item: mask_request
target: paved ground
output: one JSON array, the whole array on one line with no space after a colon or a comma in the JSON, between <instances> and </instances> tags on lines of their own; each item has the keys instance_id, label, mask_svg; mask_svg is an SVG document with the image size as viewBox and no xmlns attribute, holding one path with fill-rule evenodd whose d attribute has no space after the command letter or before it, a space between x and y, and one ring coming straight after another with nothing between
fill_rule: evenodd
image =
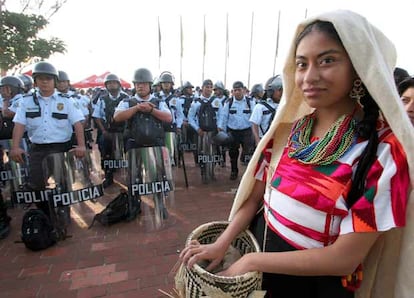
<instances>
[{"instance_id":1,"label":"paved ground","mask_svg":"<svg viewBox=\"0 0 414 298\"><path fill-rule=\"evenodd\" d=\"M176 189L168 207L169 217L159 228L154 221L154 213L149 199L144 202L143 212L136 220L126 223L120 223L106 228L97 223L88 230L94 214L100 211L119 191L118 184L105 189L106 195L96 203L84 202L72 208L72 222L68 231L72 237L60 242L55 246L40 252L33 252L26 249L22 243L14 243L20 236L21 221L24 210L20 207L9 209L9 213L12 218L12 233L5 239L0 241L0 297L60 297L167 297L162 291L173 294L173 269L178 259L178 251L182 248L189 233L200 224L216 220L225 220L229 212L236 188L240 180L229 181L229 165L225 168L218 168L217 181L208 185L202 184L199 169L192 164L186 167L190 185L186 189L181 168L173 168ZM192 157L186 153L186 161Z\"/></svg>"}]
</instances>

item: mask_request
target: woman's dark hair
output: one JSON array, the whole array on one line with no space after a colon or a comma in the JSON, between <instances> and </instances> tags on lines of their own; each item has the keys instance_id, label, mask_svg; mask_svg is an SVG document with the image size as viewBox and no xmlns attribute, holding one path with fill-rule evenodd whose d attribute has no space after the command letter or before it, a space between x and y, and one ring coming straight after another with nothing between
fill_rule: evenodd
<instances>
[{"instance_id":1,"label":"woman's dark hair","mask_svg":"<svg viewBox=\"0 0 414 298\"><path fill-rule=\"evenodd\" d=\"M363 107L364 113L364 117L357 125L356 130L357 136L368 141L367 145L364 149L361 155L352 181L352 185L350 191L346 200L348 208L351 208L354 203L364 194L367 175L376 158L378 143L378 134L376 130L376 126L379 115L379 108L377 104L369 93L365 86L366 95L360 99L360 103ZM307 25L304 29L298 36L296 40L296 48L301 40L311 32L316 31L327 34L331 38L343 46L343 44L339 36L332 23L318 20Z\"/></svg>"},{"instance_id":2,"label":"woman's dark hair","mask_svg":"<svg viewBox=\"0 0 414 298\"><path fill-rule=\"evenodd\" d=\"M400 96L409 88L414 88L414 78L408 77L410 78L407 78L401 82L400 83L398 86L398 91Z\"/></svg>"}]
</instances>

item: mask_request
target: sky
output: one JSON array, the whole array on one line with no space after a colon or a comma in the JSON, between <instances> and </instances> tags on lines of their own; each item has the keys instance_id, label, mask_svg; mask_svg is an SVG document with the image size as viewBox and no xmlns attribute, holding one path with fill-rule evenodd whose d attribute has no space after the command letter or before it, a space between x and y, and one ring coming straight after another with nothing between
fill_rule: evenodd
<instances>
[{"instance_id":1,"label":"sky","mask_svg":"<svg viewBox=\"0 0 414 298\"><path fill-rule=\"evenodd\" d=\"M296 25L307 16L335 9L349 9L361 14L388 36L396 46L398 55L397 66L407 69L410 74L414 74L413 42L410 40L414 8L414 1L410 0L388 1L384 3L370 0L300 0L276 1L262 0L240 1L212 0L205 1L193 0L174 0L138 1L122 0L112 1L90 0L68 0L57 14L52 17L47 28L41 35L45 37L55 36L63 40L68 48L66 54L54 54L48 61L68 73L72 83L94 74L98 75L106 71L113 72L126 81L131 82L134 71L142 67L148 68L156 78L163 71L171 71L174 75L177 88L183 81L190 81L194 86L201 85L203 79L222 80L229 89L234 81L241 80L249 87L257 83L263 83L275 73L281 73L288 48L291 42ZM228 15L229 50L226 59L226 19ZM180 17L182 21L183 43L183 54L181 58ZM159 57L158 20L160 24L161 40L161 57ZM276 51L279 11L280 11L279 36L276 60L275 55ZM204 21L206 34L206 43L204 59ZM13 3L9 0L6 6L11 11Z\"/></svg>"}]
</instances>

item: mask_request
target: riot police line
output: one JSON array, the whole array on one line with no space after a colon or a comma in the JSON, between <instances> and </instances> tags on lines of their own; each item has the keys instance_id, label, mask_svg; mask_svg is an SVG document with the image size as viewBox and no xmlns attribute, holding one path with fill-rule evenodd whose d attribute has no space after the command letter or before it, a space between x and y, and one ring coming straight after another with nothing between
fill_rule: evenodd
<instances>
[{"instance_id":1,"label":"riot police line","mask_svg":"<svg viewBox=\"0 0 414 298\"><path fill-rule=\"evenodd\" d=\"M29 182L29 161L16 163L10 159L0 172L0 181L4 187L5 182L10 182L13 203L39 205L47 201L52 209L95 200L104 195L104 188L113 183L113 175L117 172L117 179L128 188L128 194L132 201L140 201L140 197L153 195L155 204L163 210L161 217L166 217L165 201L173 196L174 186L172 167L182 167L187 188L188 185L184 152L193 152L194 162L200 169L202 182L207 183L216 180L215 170L219 165L223 166L226 162L226 153L229 149L232 168L231 180L237 178L237 163L240 144L243 148L240 160L246 164L252 151L249 132L243 127L249 127L248 118L253 109L250 98L241 91L239 98L229 97L221 81L213 84L211 80L204 80L200 95L194 96L191 83L185 82L182 87L174 89L174 77L169 71L161 74L156 85L150 70L143 68L137 69L134 73L132 81L134 85L133 94L126 94L121 88L120 80L115 74L109 73L104 80L105 89L98 92L91 102L87 102L84 97L70 91L69 76L63 71L56 71L53 65L46 62L40 62L35 65L33 77L44 81L52 78L59 93L55 90L48 94L60 101L51 117L57 117L52 122L68 119L66 115L60 115L61 110L69 103L81 108L84 119L82 126L84 135L91 130L86 124L91 117L94 121L98 132L97 141L100 157L96 157L97 153L91 150L90 137L85 139L88 149L84 157L79 158L79 152L67 152L70 147L58 145L58 152L46 157L43 163L43 173L49 185L46 190L32 189ZM42 112L38 102L43 100L42 89L36 88L25 96L27 102L31 102L26 113L18 112L17 122L22 121L22 117L38 117ZM202 126L201 114L205 106L210 106L214 114L208 121L212 122L212 129ZM40 148L47 148L49 141L43 142L36 139L30 141ZM76 130L76 136L71 139L79 143L78 130L73 126L64 129ZM240 82L235 82L232 88L242 90L245 86ZM244 120L242 127L231 119L241 118L240 112ZM9 111L18 111L18 104L10 104ZM238 107L244 102L248 102L246 107ZM15 87L22 90L18 81ZM227 114L219 116L224 109ZM22 140L30 143L29 138ZM238 125L231 128L233 122ZM105 173L102 180L101 171ZM236 134L234 139L231 130ZM41 175L38 168L36 174ZM162 158L153 158L157 155ZM244 148L249 143L248 149Z\"/></svg>"}]
</instances>

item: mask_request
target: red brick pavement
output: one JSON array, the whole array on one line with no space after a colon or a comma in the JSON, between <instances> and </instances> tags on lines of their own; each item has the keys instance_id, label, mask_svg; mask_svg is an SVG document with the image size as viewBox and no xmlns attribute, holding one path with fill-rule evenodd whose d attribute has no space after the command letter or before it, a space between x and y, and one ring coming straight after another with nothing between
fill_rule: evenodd
<instances>
[{"instance_id":1,"label":"red brick pavement","mask_svg":"<svg viewBox=\"0 0 414 298\"><path fill-rule=\"evenodd\" d=\"M171 272L178 259L178 252L183 246L186 238L193 229L201 224L216 220L226 220L231 206L235 191L240 180L229 181L229 165L225 168L218 168L217 181L206 185L202 184L199 169L192 164L186 166L190 186L185 188L182 168L174 168L175 192L168 209L169 217L160 228L154 227L154 219L150 201L145 201L142 214L135 221L119 223L109 227L104 227L97 223L90 229L87 229L95 213L99 212L119 192L119 186L114 185L105 190L106 196L99 199L98 203L86 202L73 206L71 214L72 220L69 230L71 237L44 251L34 252L26 249L22 243L14 243L20 236L21 221L24 210L19 206L8 210L12 219L12 232L6 239L0 241L0 297L57 297L61 298L72 297L84 298L91 297L167 297L158 290L173 294L174 276ZM187 161L192 157L186 154Z\"/></svg>"}]
</instances>

